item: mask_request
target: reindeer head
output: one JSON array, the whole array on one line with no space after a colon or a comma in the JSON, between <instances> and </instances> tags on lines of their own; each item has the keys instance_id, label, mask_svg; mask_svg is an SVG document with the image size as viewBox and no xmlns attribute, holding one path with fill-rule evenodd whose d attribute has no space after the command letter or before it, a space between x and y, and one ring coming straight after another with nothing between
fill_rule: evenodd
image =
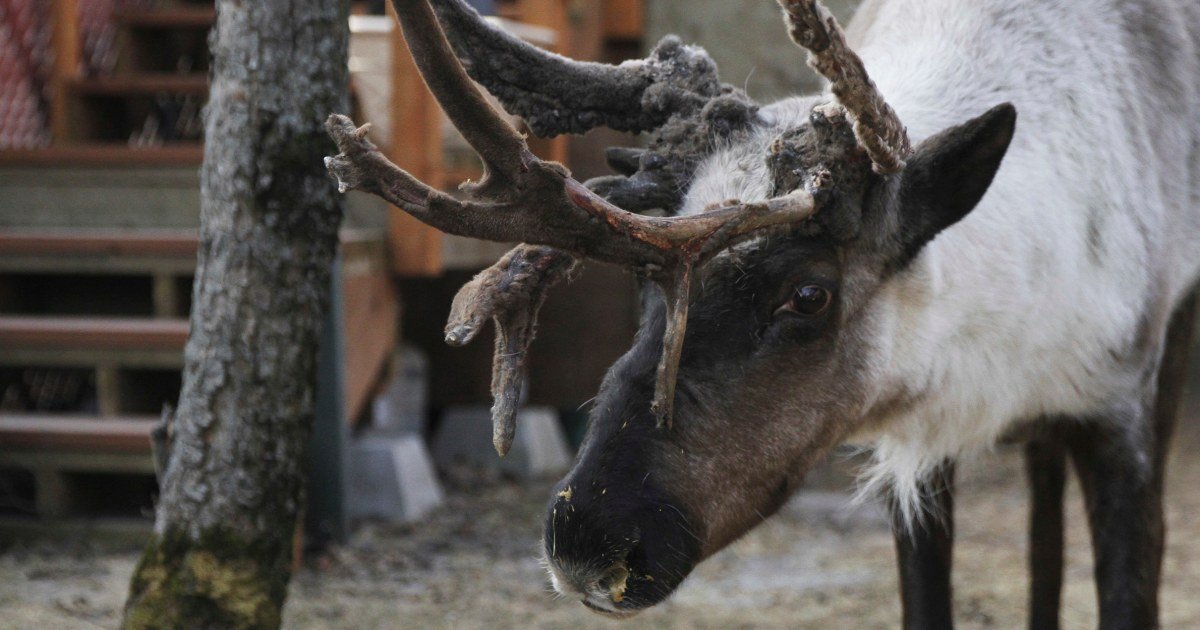
<instances>
[{"instance_id":1,"label":"reindeer head","mask_svg":"<svg viewBox=\"0 0 1200 630\"><path fill-rule=\"evenodd\" d=\"M903 390L891 391L879 381L881 338L887 333L879 304L895 298L888 286L929 240L967 214L985 193L1012 137L1016 112L1006 104L911 147L903 125L879 93L828 12L813 0L780 0L794 41L809 51L809 64L830 80L833 99L794 99L760 109L745 94L718 81L715 65L703 51L667 38L645 60L613 66L576 62L537 50L492 28L460 0L393 0L409 45L428 85L487 168L482 182L465 187L465 201L429 188L388 162L346 117L331 117L329 128L342 153L326 162L343 187L378 193L423 221L448 232L499 241L525 242L461 290L446 330L448 343L468 343L491 318L497 329L493 384L496 449L503 455L511 443L526 354L546 290L570 273L578 257L626 266L647 279L644 321L631 350L612 367L597 398L581 454L549 505L543 541L554 587L599 611L621 616L667 598L697 562L730 543L779 507L819 457L886 407L905 404ZM599 125L652 134L648 150L610 149L609 160L620 175L579 183L561 166L536 159L516 132L488 106L469 78L482 84L539 134L578 133ZM655 218L632 213L661 208L673 216Z\"/></svg>"}]
</instances>

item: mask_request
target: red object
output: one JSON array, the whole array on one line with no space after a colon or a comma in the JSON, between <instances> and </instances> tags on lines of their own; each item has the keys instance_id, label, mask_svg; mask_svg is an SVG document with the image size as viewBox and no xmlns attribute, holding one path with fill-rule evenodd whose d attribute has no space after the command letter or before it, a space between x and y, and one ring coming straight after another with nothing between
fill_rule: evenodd
<instances>
[{"instance_id":1,"label":"red object","mask_svg":"<svg viewBox=\"0 0 1200 630\"><path fill-rule=\"evenodd\" d=\"M53 27L49 20L48 2L44 0L0 0L0 150L39 148L51 143L47 103L49 96L47 87L53 62L51 42ZM82 61L78 73L86 77L111 74L117 61L115 13L144 4L144 0L77 0L79 43Z\"/></svg>"},{"instance_id":2,"label":"red object","mask_svg":"<svg viewBox=\"0 0 1200 630\"><path fill-rule=\"evenodd\" d=\"M46 103L46 85L52 61L50 57L50 25L47 18L47 3L37 0L0 0L0 149L43 147L50 142Z\"/></svg>"}]
</instances>

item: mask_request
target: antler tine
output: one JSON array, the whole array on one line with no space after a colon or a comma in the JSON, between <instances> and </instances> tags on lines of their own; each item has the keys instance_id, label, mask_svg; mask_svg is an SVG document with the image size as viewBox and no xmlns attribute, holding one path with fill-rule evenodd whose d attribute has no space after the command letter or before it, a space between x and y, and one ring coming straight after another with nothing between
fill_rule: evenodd
<instances>
[{"instance_id":1,"label":"antler tine","mask_svg":"<svg viewBox=\"0 0 1200 630\"><path fill-rule=\"evenodd\" d=\"M570 254L548 247L523 244L510 251L497 263L479 274L459 291L454 300L445 330L447 343L456 346L466 345L479 333L489 318L493 320L496 330L493 364L492 391L494 401L492 412L494 429L493 444L502 457L509 451L515 434L515 418L526 377L527 353L536 331L537 315L549 289L571 274L579 262Z\"/></svg>"},{"instance_id":2,"label":"antler tine","mask_svg":"<svg viewBox=\"0 0 1200 630\"><path fill-rule=\"evenodd\" d=\"M837 21L827 9L816 0L777 0L784 11L793 42L809 51L809 65L829 81L834 95L853 120L856 137L873 162L873 169L880 174L897 173L905 168L905 161L912 153L912 147L904 125L867 73L860 57L849 48L842 30Z\"/></svg>"},{"instance_id":3,"label":"antler tine","mask_svg":"<svg viewBox=\"0 0 1200 630\"><path fill-rule=\"evenodd\" d=\"M495 111L473 83L457 58L428 1L424 0L392 0L407 44L422 77L448 117L493 173L497 171L509 180L527 169L527 161L532 158L523 139L513 127Z\"/></svg>"}]
</instances>

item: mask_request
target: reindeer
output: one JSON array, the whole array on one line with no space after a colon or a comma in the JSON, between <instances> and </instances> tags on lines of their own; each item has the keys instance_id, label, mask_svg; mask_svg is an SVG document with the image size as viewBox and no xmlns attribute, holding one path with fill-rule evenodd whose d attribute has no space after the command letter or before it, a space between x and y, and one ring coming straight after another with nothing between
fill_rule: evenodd
<instances>
[{"instance_id":1,"label":"reindeer","mask_svg":"<svg viewBox=\"0 0 1200 630\"><path fill-rule=\"evenodd\" d=\"M584 259L626 266L645 279L645 313L632 349L612 367L602 386L578 460L550 501L544 533L545 558L555 589L606 615L626 616L665 600L697 564L752 528L790 497L807 470L839 443L871 446L867 485L884 493L894 516L905 628L950 628L954 464L1004 440L1024 442L1032 491L1030 626L1057 627L1063 563L1063 489L1068 458L1081 479L1093 540L1101 628L1154 628L1164 535L1162 499L1165 460L1181 391L1200 261L1200 6L1189 0L866 0L848 36L816 0L779 0L790 35L829 84L829 92L762 105L720 80L706 52L668 37L645 59L614 66L577 62L537 50L491 27L460 0L392 0L411 50L431 91L484 162L486 175L457 197L429 188L388 161L347 117L332 116L328 126L342 153L326 162L342 188L372 192L446 232L522 244L463 288L452 307L446 341L467 344L492 319L497 329L493 386L496 447L506 452L537 313L548 289ZM582 132L598 126L649 134L647 149L613 148L607 157L618 174L580 183L563 167L532 156L520 135L486 103L473 78L540 136Z\"/></svg>"}]
</instances>

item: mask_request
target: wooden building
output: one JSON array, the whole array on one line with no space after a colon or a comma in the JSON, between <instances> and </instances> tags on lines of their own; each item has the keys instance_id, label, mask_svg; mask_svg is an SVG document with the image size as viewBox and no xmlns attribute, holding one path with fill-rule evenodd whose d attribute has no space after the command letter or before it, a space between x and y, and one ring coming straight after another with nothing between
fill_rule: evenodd
<instances>
[{"instance_id":1,"label":"wooden building","mask_svg":"<svg viewBox=\"0 0 1200 630\"><path fill-rule=\"evenodd\" d=\"M212 0L6 0L0 7L0 369L0 520L39 528L50 522L74 528L96 516L117 516L144 528L154 486L148 434L163 406L177 400L199 225L199 167L203 154L202 108L208 91L207 33L215 19ZM486 401L490 350L486 339L467 352L442 349L438 333L454 289L472 273L494 261L503 247L444 237L375 199L351 194L334 290L336 303L323 358L320 426L348 430L367 419L373 392L387 375L402 333L432 356L433 405ZM477 173L478 166L425 90L392 23L363 16L367 3L357 5L351 56L360 119L386 118L380 142L401 165L429 183L448 188ZM533 400L561 407L577 406L591 397L603 369L624 348L636 322L631 280L617 271L597 270L559 292L546 309L545 334L535 351ZM641 0L509 0L496 3L507 27L536 43L581 58L617 60L640 52ZM602 145L626 139L601 132L579 139L536 140L534 150L586 174L598 172Z\"/></svg>"}]
</instances>

